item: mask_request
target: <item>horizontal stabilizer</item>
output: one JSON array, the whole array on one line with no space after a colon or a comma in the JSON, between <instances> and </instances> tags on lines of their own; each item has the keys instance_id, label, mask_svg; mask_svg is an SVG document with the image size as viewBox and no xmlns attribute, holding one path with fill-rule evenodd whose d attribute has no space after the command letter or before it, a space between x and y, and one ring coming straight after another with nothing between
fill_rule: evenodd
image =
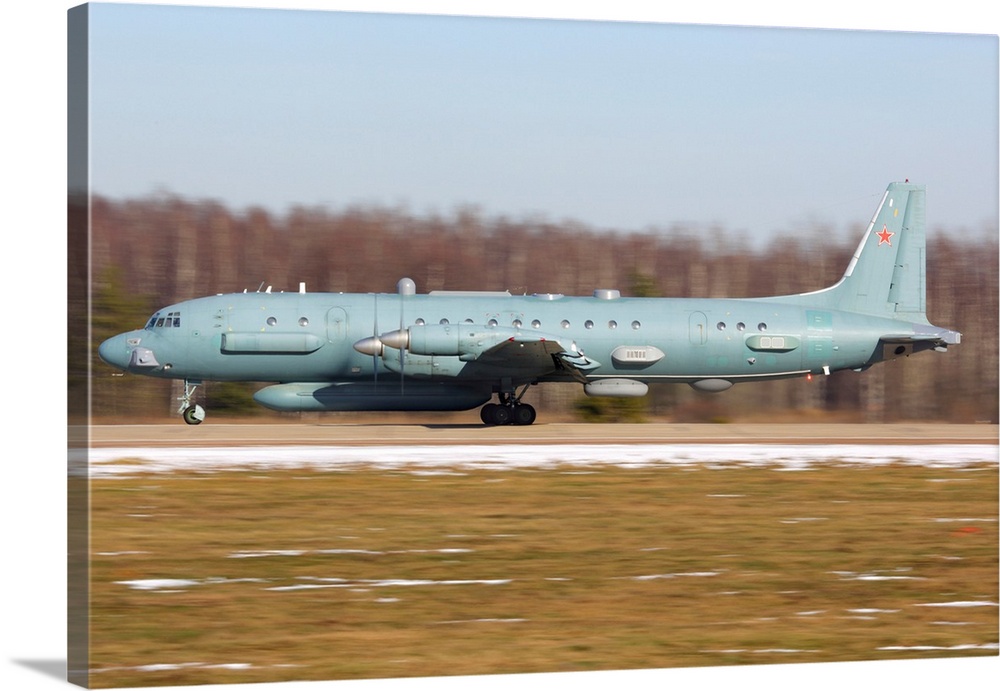
<instances>
[{"instance_id":1,"label":"horizontal stabilizer","mask_svg":"<svg viewBox=\"0 0 1000 691\"><path fill-rule=\"evenodd\" d=\"M880 340L886 343L897 343L901 344L916 343L932 343L938 346L946 347L950 345L957 345L961 343L961 333L953 330L931 326L916 325L913 333L906 334L896 333L883 335Z\"/></svg>"}]
</instances>

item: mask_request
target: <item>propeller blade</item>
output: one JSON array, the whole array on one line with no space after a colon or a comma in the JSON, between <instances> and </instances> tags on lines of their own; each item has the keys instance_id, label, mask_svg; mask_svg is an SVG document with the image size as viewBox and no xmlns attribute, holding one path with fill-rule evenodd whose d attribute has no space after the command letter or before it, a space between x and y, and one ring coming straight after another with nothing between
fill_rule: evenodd
<instances>
[{"instance_id":1,"label":"propeller blade","mask_svg":"<svg viewBox=\"0 0 1000 691\"><path fill-rule=\"evenodd\" d=\"M374 299L373 312L374 312L373 319L373 338L377 340L379 335L378 324L377 295ZM379 348L379 352L373 352L373 383L377 385L378 379L378 370L379 364L378 359L381 355L381 348Z\"/></svg>"},{"instance_id":2,"label":"propeller blade","mask_svg":"<svg viewBox=\"0 0 1000 691\"><path fill-rule=\"evenodd\" d=\"M406 346L408 344L401 344L400 351L400 394L404 395L405 368ZM400 319L399 330L402 334L404 327L404 298L402 294L400 297Z\"/></svg>"}]
</instances>

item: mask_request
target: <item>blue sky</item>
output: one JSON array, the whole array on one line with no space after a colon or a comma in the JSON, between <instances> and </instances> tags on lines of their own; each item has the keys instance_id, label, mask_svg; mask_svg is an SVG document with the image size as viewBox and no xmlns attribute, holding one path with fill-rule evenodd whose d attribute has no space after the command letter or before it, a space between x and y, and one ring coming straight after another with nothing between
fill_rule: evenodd
<instances>
[{"instance_id":1,"label":"blue sky","mask_svg":"<svg viewBox=\"0 0 1000 691\"><path fill-rule=\"evenodd\" d=\"M686 223L701 227L718 225L757 240L823 223L841 230L867 222L887 182L906 178L928 184L928 222L956 231L997 228L997 43L996 36L680 25L658 23L527 19L96 4L91 19L91 179L93 192L119 198L166 192L197 199L215 198L235 208L259 205L280 212L292 205L343 207L356 203L400 207L417 214L446 214L469 204L492 216L579 221L593 227L635 230Z\"/></svg>"}]
</instances>

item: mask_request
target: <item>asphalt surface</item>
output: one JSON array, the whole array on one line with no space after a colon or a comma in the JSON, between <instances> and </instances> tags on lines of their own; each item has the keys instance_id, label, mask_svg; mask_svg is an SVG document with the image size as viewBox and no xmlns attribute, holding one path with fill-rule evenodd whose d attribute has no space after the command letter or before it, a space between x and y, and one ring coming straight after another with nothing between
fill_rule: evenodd
<instances>
[{"instance_id":1,"label":"asphalt surface","mask_svg":"<svg viewBox=\"0 0 1000 691\"><path fill-rule=\"evenodd\" d=\"M623 443L818 444L918 444L957 443L998 444L998 426L990 424L963 425L906 423L902 424L617 424L545 423L528 426L486 427L480 424L325 424L257 423L235 424L207 422L193 427L179 421L167 424L101 425L71 429L71 445L99 447L305 445L358 446L389 445Z\"/></svg>"}]
</instances>

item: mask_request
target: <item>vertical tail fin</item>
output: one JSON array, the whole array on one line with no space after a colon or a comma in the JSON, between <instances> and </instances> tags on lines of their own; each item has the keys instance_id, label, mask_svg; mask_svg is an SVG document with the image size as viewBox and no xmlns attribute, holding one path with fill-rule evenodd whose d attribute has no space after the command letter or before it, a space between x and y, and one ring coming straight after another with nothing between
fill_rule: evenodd
<instances>
[{"instance_id":1,"label":"vertical tail fin","mask_svg":"<svg viewBox=\"0 0 1000 691\"><path fill-rule=\"evenodd\" d=\"M925 186L906 183L890 183L841 280L830 288L811 294L814 299L823 296L830 308L927 324L925 303L926 285Z\"/></svg>"}]
</instances>

